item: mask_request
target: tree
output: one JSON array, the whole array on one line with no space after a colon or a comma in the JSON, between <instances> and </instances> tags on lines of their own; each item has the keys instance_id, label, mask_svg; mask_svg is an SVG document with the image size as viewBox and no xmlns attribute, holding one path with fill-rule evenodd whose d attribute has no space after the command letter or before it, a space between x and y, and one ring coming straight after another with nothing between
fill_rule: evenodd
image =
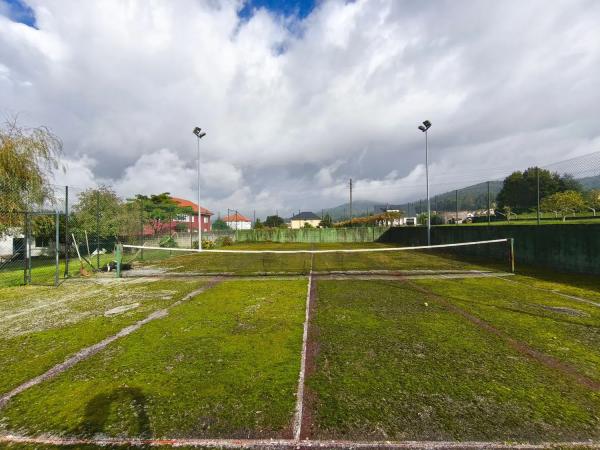
<instances>
[{"instance_id":1,"label":"tree","mask_svg":"<svg viewBox=\"0 0 600 450\"><path fill-rule=\"evenodd\" d=\"M558 192L544 198L541 205L542 210L556 213L562 216L562 220L565 221L568 214L579 211L585 208L585 202L583 196L580 192L569 190L570 191Z\"/></svg>"},{"instance_id":2,"label":"tree","mask_svg":"<svg viewBox=\"0 0 600 450\"><path fill-rule=\"evenodd\" d=\"M329 213L327 213L323 218L319 224L319 226L325 228L329 228L333 227L333 222L331 217Z\"/></svg>"},{"instance_id":3,"label":"tree","mask_svg":"<svg viewBox=\"0 0 600 450\"><path fill-rule=\"evenodd\" d=\"M218 218L213 222L212 227L213 230L228 230L232 229L227 225L227 223L220 218Z\"/></svg>"},{"instance_id":4,"label":"tree","mask_svg":"<svg viewBox=\"0 0 600 450\"><path fill-rule=\"evenodd\" d=\"M265 223L266 226L272 228L276 228L282 226L284 223L284 219L280 217L277 215L271 215L266 218Z\"/></svg>"},{"instance_id":5,"label":"tree","mask_svg":"<svg viewBox=\"0 0 600 450\"><path fill-rule=\"evenodd\" d=\"M581 186L572 176L566 175L561 176L557 173L553 173L547 170L533 167L522 172L518 171L514 172L504 179L502 190L498 193L497 200L498 207L502 209L508 206L515 212L524 212L537 207L537 202L538 170L539 172L540 200L558 192L571 191L581 192Z\"/></svg>"},{"instance_id":6,"label":"tree","mask_svg":"<svg viewBox=\"0 0 600 450\"><path fill-rule=\"evenodd\" d=\"M587 205L587 207L593 211L594 215L596 215L597 210L600 210L600 189L594 189L587 192L585 197Z\"/></svg>"},{"instance_id":7,"label":"tree","mask_svg":"<svg viewBox=\"0 0 600 450\"><path fill-rule=\"evenodd\" d=\"M262 229L264 228L264 224L262 222L259 218L257 218L254 224L253 228L256 229Z\"/></svg>"},{"instance_id":8,"label":"tree","mask_svg":"<svg viewBox=\"0 0 600 450\"><path fill-rule=\"evenodd\" d=\"M62 152L62 141L46 127L30 128L23 128L18 125L15 118L0 126L0 213L1 223L5 226L12 226L21 224L22 217L13 213L29 210L36 205L42 205L45 201L53 200L53 191L50 183L53 172L59 168L59 158Z\"/></svg>"},{"instance_id":9,"label":"tree","mask_svg":"<svg viewBox=\"0 0 600 450\"><path fill-rule=\"evenodd\" d=\"M141 202L144 211L145 221L150 224L155 235L164 230L164 224L166 223L170 225L175 218L179 215L192 215L193 211L191 207L181 207L173 200L168 192L158 194L153 194L149 196L137 194L135 198L134 202Z\"/></svg>"},{"instance_id":10,"label":"tree","mask_svg":"<svg viewBox=\"0 0 600 450\"><path fill-rule=\"evenodd\" d=\"M71 222L72 231L82 237L86 233L95 235L98 228L99 236L103 238L115 237L120 235L120 220L122 216L122 208L123 204L117 195L110 187L105 186L101 186L97 189L88 189L80 194L77 202L73 208L73 219Z\"/></svg>"},{"instance_id":11,"label":"tree","mask_svg":"<svg viewBox=\"0 0 600 450\"><path fill-rule=\"evenodd\" d=\"M305 222L303 226L303 228L314 228L314 226L308 222Z\"/></svg>"}]
</instances>

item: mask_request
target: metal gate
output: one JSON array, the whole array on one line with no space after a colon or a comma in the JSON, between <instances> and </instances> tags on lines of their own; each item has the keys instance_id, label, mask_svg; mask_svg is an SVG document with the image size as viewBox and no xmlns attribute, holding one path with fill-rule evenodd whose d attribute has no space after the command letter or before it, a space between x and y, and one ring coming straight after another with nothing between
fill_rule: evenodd
<instances>
[{"instance_id":1,"label":"metal gate","mask_svg":"<svg viewBox=\"0 0 600 450\"><path fill-rule=\"evenodd\" d=\"M0 214L0 287L28 284L43 285L58 285L60 280L61 249L60 236L60 213L52 211L52 212L15 212Z\"/></svg>"}]
</instances>

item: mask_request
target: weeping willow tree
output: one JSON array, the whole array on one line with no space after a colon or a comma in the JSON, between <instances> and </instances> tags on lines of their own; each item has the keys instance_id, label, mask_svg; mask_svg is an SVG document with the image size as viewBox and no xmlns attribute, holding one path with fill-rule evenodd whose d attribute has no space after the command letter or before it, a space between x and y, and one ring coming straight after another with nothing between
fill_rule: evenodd
<instances>
[{"instance_id":1,"label":"weeping willow tree","mask_svg":"<svg viewBox=\"0 0 600 450\"><path fill-rule=\"evenodd\" d=\"M11 226L19 225L22 218L19 212L26 211L53 200L53 192L51 184L52 173L59 168L59 158L62 152L62 141L46 127L25 128L18 125L16 119L11 119L0 125L0 232Z\"/></svg>"}]
</instances>

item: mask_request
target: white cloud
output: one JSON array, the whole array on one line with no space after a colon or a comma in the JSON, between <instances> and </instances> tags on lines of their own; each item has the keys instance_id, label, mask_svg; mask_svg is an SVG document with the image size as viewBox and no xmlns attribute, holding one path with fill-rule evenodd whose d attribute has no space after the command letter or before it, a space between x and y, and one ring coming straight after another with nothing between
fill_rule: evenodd
<instances>
[{"instance_id":1,"label":"white cloud","mask_svg":"<svg viewBox=\"0 0 600 450\"><path fill-rule=\"evenodd\" d=\"M89 179L113 184L123 195L164 191L195 198L195 138L190 132L197 124L209 133L201 142L203 170L202 187L208 208L268 212L275 210L318 209L347 200L347 178L355 178L356 198L395 202L423 193L423 138L415 126L426 117L434 123L430 134L432 190L444 190L502 170L558 160L598 149L600 105L595 94L600 91L600 2L588 1L509 1L492 3L473 1L426 4L393 0L324 1L302 22L259 10L248 21L238 18L239 1L61 1L30 0L38 29L14 22L0 14L0 113L19 113L27 125L47 124L64 139L69 182L85 185Z\"/></svg>"}]
</instances>

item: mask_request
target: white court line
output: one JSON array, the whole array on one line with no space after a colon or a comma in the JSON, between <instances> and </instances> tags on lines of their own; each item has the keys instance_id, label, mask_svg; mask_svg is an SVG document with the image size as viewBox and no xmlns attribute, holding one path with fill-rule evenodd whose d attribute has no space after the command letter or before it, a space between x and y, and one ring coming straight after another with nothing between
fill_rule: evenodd
<instances>
[{"instance_id":1,"label":"white court line","mask_svg":"<svg viewBox=\"0 0 600 450\"><path fill-rule=\"evenodd\" d=\"M300 441L300 436L302 424L304 400L304 387L306 367L307 344L308 338L308 332L310 316L311 293L313 274L313 257L311 260L310 272L309 273L306 299L305 316L303 331L303 337L301 357L301 363L298 382L296 407L293 422L293 436L296 441Z\"/></svg>"},{"instance_id":2,"label":"white court line","mask_svg":"<svg viewBox=\"0 0 600 450\"><path fill-rule=\"evenodd\" d=\"M89 445L104 446L135 446L139 447L150 446L190 447L207 448L253 449L311 448L370 449L376 448L387 449L413 449L432 450L455 449L537 449L570 448L598 449L600 445L598 441L543 442L531 443L526 442L486 441L361 441L339 440L305 440L301 441L286 439L238 439L216 438L195 439L191 438L171 439L102 438L94 439L55 437L31 437L9 434L0 436L0 443L24 443L48 445L75 446Z\"/></svg>"},{"instance_id":3,"label":"white court line","mask_svg":"<svg viewBox=\"0 0 600 450\"><path fill-rule=\"evenodd\" d=\"M158 250L181 251L190 253L219 253L242 254L259 254L263 253L280 254L290 254L303 253L307 254L330 253L352 253L375 252L402 251L408 251L422 249L446 248L491 243L509 242L508 238L494 240L476 241L448 244L444 244L425 246L399 247L382 247L357 249L317 250L230 250L213 249L209 250L189 249L161 247L156 247L133 245L123 245L124 248L130 248L150 250Z\"/></svg>"}]
</instances>

